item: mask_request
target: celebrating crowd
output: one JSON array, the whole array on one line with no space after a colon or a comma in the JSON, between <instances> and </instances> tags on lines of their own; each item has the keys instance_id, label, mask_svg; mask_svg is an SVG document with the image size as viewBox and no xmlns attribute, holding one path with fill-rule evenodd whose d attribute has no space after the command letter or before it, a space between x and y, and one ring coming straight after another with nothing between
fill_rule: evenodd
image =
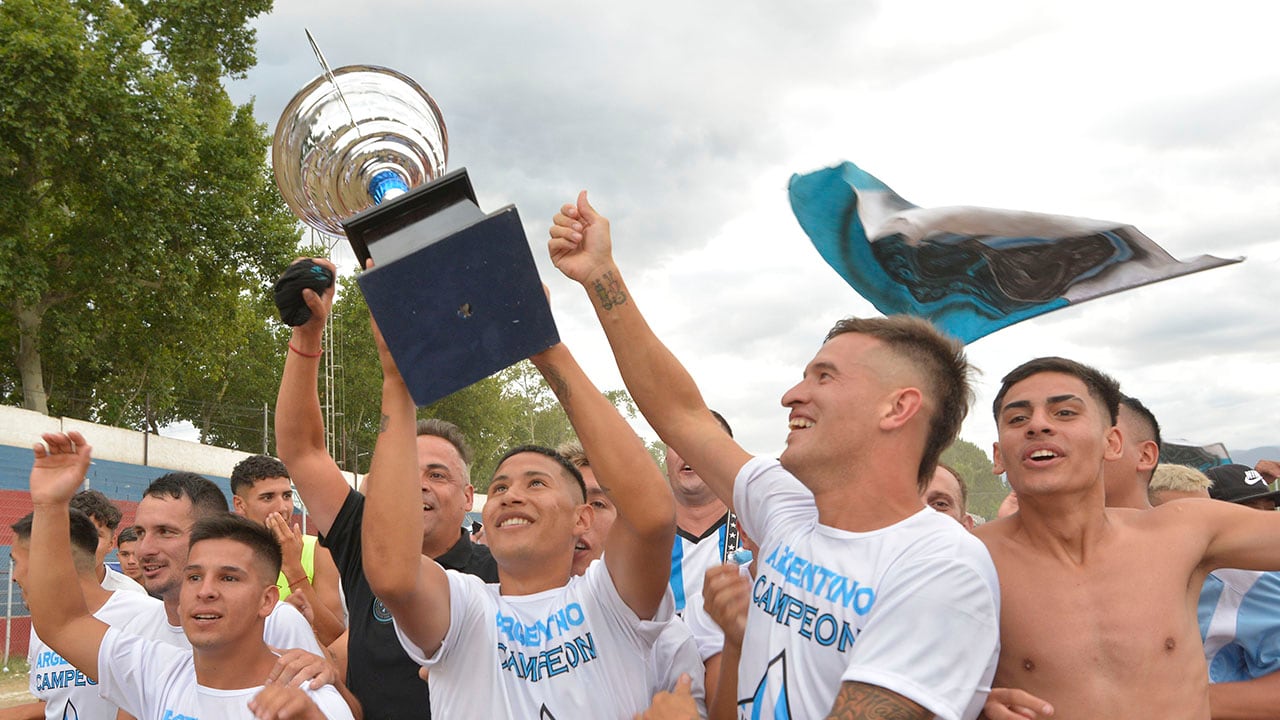
<instances>
[{"instance_id":1,"label":"celebrating crowd","mask_svg":"<svg viewBox=\"0 0 1280 720\"><path fill-rule=\"evenodd\" d=\"M965 510L965 478L939 463L972 404L969 366L961 346L919 318L840 319L782 401L788 412L787 447L779 458L754 456L735 441L728 421L707 407L692 378L649 328L613 259L610 226L582 194L554 217L548 249L556 269L585 288L636 406L668 447L664 471L562 343L531 358L574 425L580 446L510 448L494 468L475 468L463 432L445 420L422 420L375 325L383 374L381 428L365 485L352 490L328 453L317 385L321 341L334 290L302 292L311 317L293 329L276 408L277 459L251 456L232 471L233 513L217 485L197 475L173 472L152 482L119 542L122 568L142 583L102 568L121 518L106 499L79 492L92 452L79 433L46 434L33 450L32 515L15 524L14 567L33 619L31 718L107 718L119 713L149 720L232 718L930 718L1241 718L1274 716L1280 689L1273 616L1279 618L1280 516L1251 505L1275 502L1276 463L1220 468L1213 479L1159 464L1160 428L1153 413L1102 371L1062 357L1029 358L1006 373L992 408L998 434L992 460L1014 491L999 519L976 526ZM463 524L475 472L491 472L482 518L487 546L475 544ZM287 524L295 486L321 536L318 543Z\"/></svg>"}]
</instances>

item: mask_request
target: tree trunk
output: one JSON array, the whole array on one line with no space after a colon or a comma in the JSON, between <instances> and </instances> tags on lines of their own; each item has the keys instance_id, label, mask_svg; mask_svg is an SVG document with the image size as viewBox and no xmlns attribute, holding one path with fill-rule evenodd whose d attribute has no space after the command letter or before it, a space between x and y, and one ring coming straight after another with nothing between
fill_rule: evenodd
<instances>
[{"instance_id":1,"label":"tree trunk","mask_svg":"<svg viewBox=\"0 0 1280 720\"><path fill-rule=\"evenodd\" d=\"M18 321L20 339L17 361L23 389L23 407L47 415L48 411L47 396L43 382L42 364L38 346L39 334L44 308L31 308L22 301L18 301L15 314Z\"/></svg>"}]
</instances>

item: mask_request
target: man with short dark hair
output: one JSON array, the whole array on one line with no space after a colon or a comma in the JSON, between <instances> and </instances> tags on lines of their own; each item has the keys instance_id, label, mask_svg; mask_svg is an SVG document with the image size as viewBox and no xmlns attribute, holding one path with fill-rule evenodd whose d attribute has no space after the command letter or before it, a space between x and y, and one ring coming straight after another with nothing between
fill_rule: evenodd
<instances>
[{"instance_id":1,"label":"man with short dark hair","mask_svg":"<svg viewBox=\"0 0 1280 720\"><path fill-rule=\"evenodd\" d=\"M264 528L225 513L205 518L190 531L190 551L179 580L182 623L192 647L185 651L114 628L91 616L80 593L63 592L60 580L74 573L69 543L68 502L90 461L91 449L79 433L45 433L42 445L34 446L35 461L31 473L31 495L35 510L31 533L31 562L28 576L33 625L54 651L84 673L105 697L140 720L173 720L177 718L276 718L280 720L351 719L351 714L339 693L329 685L316 690L281 684L265 686L267 676L276 667L277 657L263 641L263 623L279 599L273 582L281 564L278 545Z\"/></svg>"},{"instance_id":2,"label":"man with short dark hair","mask_svg":"<svg viewBox=\"0 0 1280 720\"><path fill-rule=\"evenodd\" d=\"M1104 466L1104 487L1107 507L1125 507L1142 510L1150 508L1148 488L1158 463L1161 444L1160 427L1152 411L1136 398L1122 394L1119 406L1116 424L1123 443L1121 456L1114 460L1108 460Z\"/></svg>"},{"instance_id":3,"label":"man with short dark hair","mask_svg":"<svg viewBox=\"0 0 1280 720\"><path fill-rule=\"evenodd\" d=\"M1002 599L1000 663L994 684L1021 695L1014 702L994 692L985 712L993 720L1018 718L1008 704L1039 708L1045 700L1053 705L1055 717L1145 717L1203 719L1210 717L1208 681L1195 607L1206 574L1219 567L1280 568L1280 518L1219 502L1189 499L1147 510L1106 507L1105 465L1122 457L1125 441L1116 425L1122 399L1117 382L1094 368L1063 358L1037 358L1014 369L1004 379L993 404L999 439L994 448L995 472L1005 472L1020 504L1018 513L980 526L974 532L986 543L1000 573Z\"/></svg>"},{"instance_id":4,"label":"man with short dark hair","mask_svg":"<svg viewBox=\"0 0 1280 720\"><path fill-rule=\"evenodd\" d=\"M532 446L513 448L501 459L491 481L483 514L489 546L499 566L499 583L487 584L423 558L418 548L423 516L412 506L418 496L411 453L413 404L388 351L379 346L384 368L383 425L367 487L369 493L363 537L365 548L382 562L365 566L369 582L391 611L402 646L428 671L433 714L440 717L628 717L648 707L652 691L644 661L671 612L667 565L652 558L667 556L674 529L674 502L643 443L609 401L590 382L564 346L559 344L531 358L564 408L619 516L606 539L604 555L579 577L571 575L575 544L593 520L580 470L553 450Z\"/></svg>"},{"instance_id":5,"label":"man with short dark hair","mask_svg":"<svg viewBox=\"0 0 1280 720\"><path fill-rule=\"evenodd\" d=\"M396 720L400 718L425 716L430 711L426 684L418 675L418 665L406 655L395 635L389 610L370 588L365 575L365 555L361 538L366 511L366 497L351 487L325 447L323 418L318 394L319 350L333 299L333 287L318 295L309 289L302 292L312 315L306 324L294 328L280 386L275 427L278 453L291 473L324 545L331 552L340 575L348 611L347 686L361 700L367 720ZM455 425L439 420L414 424L419 494L413 503L422 517L422 532L418 540L419 552L449 568L476 575L486 582L497 581L497 569L486 547L473 544L461 524L473 496L469 472L470 451ZM334 270L329 260L315 258L315 262Z\"/></svg>"},{"instance_id":6,"label":"man with short dark hair","mask_svg":"<svg viewBox=\"0 0 1280 720\"><path fill-rule=\"evenodd\" d=\"M72 498L71 507L85 513L94 524L99 538L97 551L98 573L99 582L107 590L124 590L142 593L146 592L142 585L123 573L116 571L105 564L106 557L115 545L115 532L122 518L122 513L108 497L97 490L87 489L79 492Z\"/></svg>"},{"instance_id":7,"label":"man with short dark hair","mask_svg":"<svg viewBox=\"0 0 1280 720\"><path fill-rule=\"evenodd\" d=\"M154 614L143 633L151 638L184 649L191 646L184 632L179 604L184 572L188 559L191 529L198 520L228 514L225 496L215 483L200 475L189 472L172 472L155 479L145 491L135 514L135 527L139 537L138 549L145 587L151 595L163 600L163 611ZM322 650L309 624L299 611L287 603L278 602L264 623L265 639L270 646L283 650L300 649L321 656Z\"/></svg>"},{"instance_id":8,"label":"man with short dark hair","mask_svg":"<svg viewBox=\"0 0 1280 720\"><path fill-rule=\"evenodd\" d=\"M955 522L923 507L919 497L943 449L954 440L970 401L969 368L961 347L919 318L851 319L837 323L797 384L781 397L790 414L787 447L780 458L752 457L725 433L709 411L690 375L652 332L636 306L612 257L609 221L591 207L584 191L554 218L549 249L555 267L585 288L612 348L628 390L650 425L734 511L760 549L738 676L738 712L763 717L818 717L975 718L981 708L996 660L999 588L992 561L980 543Z\"/></svg>"},{"instance_id":9,"label":"man with short dark hair","mask_svg":"<svg viewBox=\"0 0 1280 720\"><path fill-rule=\"evenodd\" d=\"M141 588L142 572L138 561L137 550L138 536L133 526L122 528L116 540L117 554L121 569L121 573L138 583Z\"/></svg>"},{"instance_id":10,"label":"man with short dark hair","mask_svg":"<svg viewBox=\"0 0 1280 720\"><path fill-rule=\"evenodd\" d=\"M115 718L118 706L98 695L97 688L85 678L83 673L47 645L32 626L28 645L29 691L39 702L8 709L4 713L5 718L45 718L49 720L64 720L68 718ZM128 632L151 607L160 602L142 593L110 591L101 585L96 574L99 538L94 521L83 512L71 508L69 521L71 548L79 592L83 594L86 608L98 620ZM22 588L28 604L32 603L28 590L33 514L29 514L11 526L16 536L12 547L13 581Z\"/></svg>"},{"instance_id":11,"label":"man with short dark hair","mask_svg":"<svg viewBox=\"0 0 1280 720\"><path fill-rule=\"evenodd\" d=\"M251 455L234 465L230 478L234 512L270 529L284 547L287 541L294 551L286 554L281 573L277 580L281 599L285 600L295 591L301 593L313 610L317 635L328 645L344 631L343 609L338 571L328 550L317 545L317 537L303 534L290 524L294 509L292 485L287 468L278 459L265 455Z\"/></svg>"}]
</instances>

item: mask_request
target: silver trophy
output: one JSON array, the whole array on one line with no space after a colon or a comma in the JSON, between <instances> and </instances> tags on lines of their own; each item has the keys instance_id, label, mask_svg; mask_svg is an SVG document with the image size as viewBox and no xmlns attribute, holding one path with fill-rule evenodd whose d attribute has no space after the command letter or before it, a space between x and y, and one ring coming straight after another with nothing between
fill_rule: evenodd
<instances>
[{"instance_id":1,"label":"silver trophy","mask_svg":"<svg viewBox=\"0 0 1280 720\"><path fill-rule=\"evenodd\" d=\"M368 64L330 70L309 32L308 38L324 72L288 103L277 125L273 146L273 167L278 186L288 206L306 224L326 234L346 236L362 266L372 257L376 266L357 277L360 288L417 405L426 405L559 342L533 258L515 207L508 205L487 215L480 210L465 168L447 173L448 133L436 102L415 81L396 71Z\"/></svg>"}]
</instances>

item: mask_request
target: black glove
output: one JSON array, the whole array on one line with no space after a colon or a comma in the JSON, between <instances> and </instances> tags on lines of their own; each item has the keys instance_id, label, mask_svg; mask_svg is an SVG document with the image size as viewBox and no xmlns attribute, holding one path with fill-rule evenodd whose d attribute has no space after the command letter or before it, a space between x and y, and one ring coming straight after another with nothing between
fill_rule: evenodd
<instances>
[{"instance_id":1,"label":"black glove","mask_svg":"<svg viewBox=\"0 0 1280 720\"><path fill-rule=\"evenodd\" d=\"M309 288L321 295L334 284L334 277L332 271L310 259L302 259L293 263L277 281L274 286L274 299L281 316L282 321L289 326L297 326L305 324L311 318L311 312L301 294L304 289Z\"/></svg>"}]
</instances>

